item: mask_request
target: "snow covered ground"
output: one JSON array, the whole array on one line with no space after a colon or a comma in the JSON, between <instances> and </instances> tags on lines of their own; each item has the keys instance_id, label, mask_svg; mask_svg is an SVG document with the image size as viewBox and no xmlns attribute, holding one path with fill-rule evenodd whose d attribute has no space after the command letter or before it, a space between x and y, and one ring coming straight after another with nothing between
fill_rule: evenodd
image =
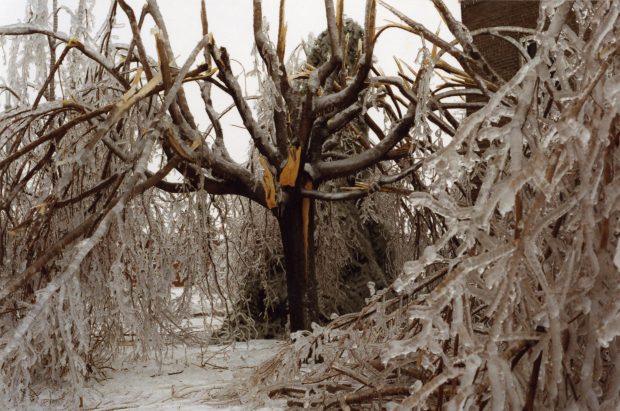
<instances>
[{"instance_id":1,"label":"snow covered ground","mask_svg":"<svg viewBox=\"0 0 620 411\"><path fill-rule=\"evenodd\" d=\"M259 408L239 404L238 400L223 395L223 391L232 384L249 375L256 366L274 356L285 343L277 340L255 340L224 345L194 346L188 347L181 344L170 346L157 358L152 353L149 359L136 359L135 341L127 340L122 345L121 352L112 364L87 382L85 387L77 390L81 399L80 410L243 410L251 409L276 410L286 409L286 401L272 401L268 407ZM183 304L183 299L187 299L189 317L185 320L196 337L206 337L222 325L224 318L224 310L222 301L211 302L196 289L190 296L183 295L183 288L171 287L172 304ZM28 410L64 410L66 391L40 387L32 390L33 402L28 405ZM4 401L0 397L0 411Z\"/></svg>"},{"instance_id":2,"label":"snow covered ground","mask_svg":"<svg viewBox=\"0 0 620 411\"><path fill-rule=\"evenodd\" d=\"M205 349L176 347L167 353L160 368L156 360L137 361L119 360L108 370L106 379L99 381L92 381L85 390L83 398L84 410L118 410L122 409L141 410L212 410L217 409L246 410L246 406L230 403L224 403L216 398L223 388L232 382L248 374L254 366L269 358L277 352L282 342L270 340L254 340L247 343L237 343L225 346L210 346ZM285 404L274 402L273 406L261 409L266 410L284 409Z\"/></svg>"},{"instance_id":3,"label":"snow covered ground","mask_svg":"<svg viewBox=\"0 0 620 411\"><path fill-rule=\"evenodd\" d=\"M165 353L160 365L156 359L137 361L129 359L118 359L106 373L106 377L99 381L91 381L82 398L84 409L91 410L208 410L219 409L244 410L248 407L223 401L217 397L226 386L251 372L254 367L274 355L282 343L278 341L268 340L254 340L247 343L238 343L220 346L196 347L187 348L182 346L176 346ZM223 320L219 304L212 304L195 289L189 301L192 318L188 320L195 333L199 333L219 327ZM173 300L180 302L183 297L183 288L172 287L171 292ZM284 409L275 402L272 407L263 410Z\"/></svg>"}]
</instances>

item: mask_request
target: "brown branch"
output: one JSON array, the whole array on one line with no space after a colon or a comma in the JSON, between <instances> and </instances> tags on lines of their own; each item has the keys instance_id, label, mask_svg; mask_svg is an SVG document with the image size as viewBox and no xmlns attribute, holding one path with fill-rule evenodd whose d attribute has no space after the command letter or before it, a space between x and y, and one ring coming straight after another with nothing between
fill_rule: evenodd
<instances>
[{"instance_id":1,"label":"brown branch","mask_svg":"<svg viewBox=\"0 0 620 411\"><path fill-rule=\"evenodd\" d=\"M482 73L491 81L499 85L505 83L503 79L496 73L483 56L472 41L472 37L467 28L460 22L456 20L448 8L442 0L431 0L451 32L463 48L464 52L471 60L476 65L477 71Z\"/></svg>"},{"instance_id":2,"label":"brown branch","mask_svg":"<svg viewBox=\"0 0 620 411\"><path fill-rule=\"evenodd\" d=\"M75 39L66 36L61 34L55 33L49 30L28 24L15 24L13 25L0 27L0 35L11 36L38 34L44 35L61 41L65 43L69 46L73 47L79 50L86 56L97 63L112 75L125 89L129 89L130 85L122 75L108 62L107 62L105 57L98 52L88 48L83 44Z\"/></svg>"},{"instance_id":3,"label":"brown branch","mask_svg":"<svg viewBox=\"0 0 620 411\"><path fill-rule=\"evenodd\" d=\"M429 41L444 51L453 56L475 81L476 83L487 96L489 93L483 79L480 76L476 70L478 61L466 54L455 48L453 44L448 43L427 29L422 25L416 22L393 7L381 0L378 0L382 5L404 22L407 26L393 24L386 26L379 31L381 33L389 28L396 27L409 31Z\"/></svg>"},{"instance_id":4,"label":"brown branch","mask_svg":"<svg viewBox=\"0 0 620 411\"><path fill-rule=\"evenodd\" d=\"M148 62L148 58L144 46L140 33L140 29L134 13L132 8L127 4L125 0L117 0L119 4L127 16L129 21L133 36L132 41L136 46L138 50L138 55L146 76L147 80L150 80L153 76L151 68Z\"/></svg>"},{"instance_id":5,"label":"brown branch","mask_svg":"<svg viewBox=\"0 0 620 411\"><path fill-rule=\"evenodd\" d=\"M329 408L338 405L341 401L347 404L358 404L367 401L373 401L379 398L385 398L411 395L410 386L406 385L391 385L380 388L375 388L363 389L355 393L349 393L342 396L338 396L327 402L325 408Z\"/></svg>"},{"instance_id":6,"label":"brown branch","mask_svg":"<svg viewBox=\"0 0 620 411\"><path fill-rule=\"evenodd\" d=\"M115 173L99 183L93 187L84 191L77 195L71 198L63 200L60 200L54 203L54 208L63 207L67 205L75 203L80 201L86 198L103 190L112 184L117 182L123 175L119 173Z\"/></svg>"},{"instance_id":7,"label":"brown branch","mask_svg":"<svg viewBox=\"0 0 620 411\"><path fill-rule=\"evenodd\" d=\"M160 31L161 40L162 40L165 48L166 54L172 63L174 63L174 54L170 45L170 41L167 29L156 0L147 0L148 8L148 12L152 17ZM190 124L192 128L197 128L196 124L188 104L183 88L180 88L175 94L176 99L184 119Z\"/></svg>"},{"instance_id":8,"label":"brown branch","mask_svg":"<svg viewBox=\"0 0 620 411\"><path fill-rule=\"evenodd\" d=\"M32 110L35 110L38 106L40 100L44 94L46 89L49 85L49 91L55 86L53 80L56 72L60 66L71 48L71 46L66 46L57 61L51 66L50 71L43 85L39 91L34 101L32 106ZM49 92L50 100L47 101L53 101L53 93Z\"/></svg>"},{"instance_id":9,"label":"brown branch","mask_svg":"<svg viewBox=\"0 0 620 411\"><path fill-rule=\"evenodd\" d=\"M205 0L201 0L201 14L200 12L201 21L202 35L205 36L209 33L208 20L206 7ZM206 65L211 65L212 61L211 62L211 57L208 50L208 46L204 48L204 56Z\"/></svg>"},{"instance_id":10,"label":"brown branch","mask_svg":"<svg viewBox=\"0 0 620 411\"><path fill-rule=\"evenodd\" d=\"M22 285L33 277L37 273L53 258L57 255L67 246L75 241L93 228L91 227L99 220L102 215L101 213L93 213L74 229L65 235L59 240L50 245L44 254L40 256L23 272L0 287L0 302L4 301L8 296L16 292Z\"/></svg>"},{"instance_id":11,"label":"brown branch","mask_svg":"<svg viewBox=\"0 0 620 411\"><path fill-rule=\"evenodd\" d=\"M314 190L302 189L301 192L304 197L327 201L340 201L357 199L365 197L375 191L381 191L392 192L400 194L410 194L411 190L406 190L389 187L385 187L389 184L392 184L401 180L412 173L416 172L424 164L421 161L409 167L399 173L392 175L386 175L382 176L364 189L363 187L349 191L341 192L329 192Z\"/></svg>"},{"instance_id":12,"label":"brown branch","mask_svg":"<svg viewBox=\"0 0 620 411\"><path fill-rule=\"evenodd\" d=\"M112 104L94 110L81 116L77 117L54 130L46 134L40 138L28 144L18 151L10 155L0 162L0 169L4 167L18 158L42 144L52 139L61 138L72 128L92 118L112 110L116 106Z\"/></svg>"},{"instance_id":13,"label":"brown branch","mask_svg":"<svg viewBox=\"0 0 620 411\"><path fill-rule=\"evenodd\" d=\"M284 64L286 42L287 26L285 20L285 0L280 0L279 15L278 37L277 48L277 56L280 63Z\"/></svg>"},{"instance_id":14,"label":"brown branch","mask_svg":"<svg viewBox=\"0 0 620 411\"><path fill-rule=\"evenodd\" d=\"M218 76L228 88L238 111L243 121L244 125L248 131L255 145L261 154L267 158L272 165L277 166L281 163L281 155L269 140L269 136L258 125L256 121L253 117L252 112L244 97L238 82L231 70L230 61L226 49L216 47L212 42L209 46L209 50L219 70Z\"/></svg>"},{"instance_id":15,"label":"brown branch","mask_svg":"<svg viewBox=\"0 0 620 411\"><path fill-rule=\"evenodd\" d=\"M340 67L343 61L343 57L340 37L337 25L334 7L332 0L325 0L325 7L331 51L331 55L329 60L321 65L318 69L312 72L308 81L308 88L312 94L316 94L320 86L324 84L327 78Z\"/></svg>"},{"instance_id":16,"label":"brown branch","mask_svg":"<svg viewBox=\"0 0 620 411\"><path fill-rule=\"evenodd\" d=\"M306 170L316 181L331 179L351 174L364 169L374 164L378 161L391 149L400 141L408 135L409 131L413 124L415 116L415 106L411 105L403 118L394 126L386 137L373 147L358 154L345 159L327 162L320 161L306 165Z\"/></svg>"},{"instance_id":17,"label":"brown branch","mask_svg":"<svg viewBox=\"0 0 620 411\"><path fill-rule=\"evenodd\" d=\"M284 63L284 51L286 28L284 21L284 0L281 1L280 8L280 24L278 38L278 49L274 50L264 31L261 0L254 0L253 5L253 26L255 43L260 56L266 65L268 73L276 88L278 94L275 98L280 100L281 110L273 110L273 114L276 136L276 143L278 147L279 157L285 156L288 148L288 134L289 136L287 121L289 113L288 106L292 103L290 94L291 87L288 81L288 77ZM276 163L271 163L275 166L280 166Z\"/></svg>"},{"instance_id":18,"label":"brown branch","mask_svg":"<svg viewBox=\"0 0 620 411\"><path fill-rule=\"evenodd\" d=\"M354 103L358 97L359 93L364 87L364 85L372 66L372 57L375 41L376 0L367 0L366 6L365 23L364 48L357 71L353 80L347 87L338 92L322 96L316 99L314 106L314 112L319 113L329 111L333 111L333 108L345 108ZM335 29L335 20L333 24Z\"/></svg>"},{"instance_id":19,"label":"brown branch","mask_svg":"<svg viewBox=\"0 0 620 411\"><path fill-rule=\"evenodd\" d=\"M373 77L372 80L382 84L389 84L397 87L399 90L412 104L417 105L419 100L418 96L412 92L412 90L406 88L403 83L404 79L397 77L388 77L383 76L379 77ZM432 110L428 114L428 120L439 127L443 131L453 137L456 131L452 125L446 123L438 116L432 112L434 110L443 110L432 97L430 98L429 105ZM451 118L449 118L454 126L458 126L457 122ZM441 113L446 114L445 110Z\"/></svg>"}]
</instances>

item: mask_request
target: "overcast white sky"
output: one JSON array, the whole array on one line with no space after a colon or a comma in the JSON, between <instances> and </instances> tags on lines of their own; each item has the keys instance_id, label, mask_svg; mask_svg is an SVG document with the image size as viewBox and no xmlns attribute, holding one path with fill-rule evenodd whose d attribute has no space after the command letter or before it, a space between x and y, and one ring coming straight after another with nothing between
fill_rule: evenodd
<instances>
[{"instance_id":1,"label":"overcast white sky","mask_svg":"<svg viewBox=\"0 0 620 411\"><path fill-rule=\"evenodd\" d=\"M218 45L227 47L231 57L241 62L248 71L252 69L252 0L206 0L209 23L209 30L214 33ZM166 22L177 62L180 66L201 37L200 14L200 0L159 0L158 3ZM307 39L309 33L319 34L326 26L323 0L288 0L286 9L287 33L287 53L303 39ZM420 41L410 33L392 29L381 36L375 48L375 57L387 75L395 73L394 56L399 56L412 65L421 45ZM446 39L452 38L445 27L430 0L387 0L390 4L433 31L441 26L441 36ZM0 0L0 25L7 25L25 21L27 0ZM223 122L229 132L235 134L234 142L228 139L227 144L237 160L245 158L246 136L237 129L229 128L231 124L242 124L238 116L230 115ZM279 0L263 0L263 13L270 23L271 38L276 39ZM365 0L345 0L345 15L363 23ZM96 30L100 27L112 0L96 0L95 10ZM123 12L118 12L117 42L127 43L129 28ZM380 26L398 19L382 7L378 5L376 25ZM460 8L458 0L444 0L456 17L460 18ZM147 25L143 30L145 41L153 54L153 36L149 35L151 26ZM60 11L60 30L67 32L69 19L66 12ZM202 110L195 110L197 119L203 129L209 124ZM145 0L126 0L138 14ZM60 6L77 7L79 0L58 0ZM201 105L196 90L189 90L190 95ZM221 100L219 107L227 106L228 102ZM6 71L0 68L0 75ZM4 64L4 59L0 59L0 64ZM213 96L217 106L217 96Z\"/></svg>"}]
</instances>

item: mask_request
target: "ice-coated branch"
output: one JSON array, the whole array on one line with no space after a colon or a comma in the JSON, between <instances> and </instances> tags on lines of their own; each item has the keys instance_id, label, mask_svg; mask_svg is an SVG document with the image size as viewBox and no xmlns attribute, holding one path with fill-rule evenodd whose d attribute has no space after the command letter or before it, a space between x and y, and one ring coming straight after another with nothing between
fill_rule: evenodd
<instances>
[{"instance_id":1,"label":"ice-coated branch","mask_svg":"<svg viewBox=\"0 0 620 411\"><path fill-rule=\"evenodd\" d=\"M169 36L164 19L162 15L156 0L147 0L147 9L149 13L153 18L160 31L160 35L159 37L163 45L165 51L164 55L168 58L168 63L166 68L171 67L176 68L174 60L174 55L170 43ZM189 122L192 127L195 128L196 124L187 101L184 90L180 88L177 94L178 104L185 120Z\"/></svg>"},{"instance_id":2,"label":"ice-coated branch","mask_svg":"<svg viewBox=\"0 0 620 411\"><path fill-rule=\"evenodd\" d=\"M355 74L353 81L340 91L319 97L315 100L313 109L315 113L321 113L327 111L333 111L338 108L343 109L354 103L357 99L359 94L362 90L372 67L372 62L375 39L376 0L367 0L365 14L365 26L363 52L360 58L359 65Z\"/></svg>"},{"instance_id":3,"label":"ice-coated branch","mask_svg":"<svg viewBox=\"0 0 620 411\"><path fill-rule=\"evenodd\" d=\"M404 116L394 125L386 137L373 147L360 153L344 159L332 161L320 161L306 165L306 171L315 179L320 181L348 175L364 169L376 163L400 141L407 136L414 122L415 116L415 105L410 105L408 110Z\"/></svg>"},{"instance_id":4,"label":"ice-coated branch","mask_svg":"<svg viewBox=\"0 0 620 411\"><path fill-rule=\"evenodd\" d=\"M333 0L325 0L325 10L327 22L331 53L330 58L311 73L308 83L309 90L313 93L316 93L321 85L323 85L328 77L342 65L343 58L340 34L339 35L337 24Z\"/></svg>"},{"instance_id":5,"label":"ice-coated branch","mask_svg":"<svg viewBox=\"0 0 620 411\"><path fill-rule=\"evenodd\" d=\"M266 30L263 26L262 4L261 0L254 0L253 5L253 25L255 44L260 56L266 65L269 74L278 94L275 98L280 100L281 106L279 110L274 110L273 115L275 130L275 138L280 156L285 156L289 145L288 126L287 121L291 103L291 87L284 62L284 52L286 33L286 26L284 22L285 1L281 0L280 8L278 40L278 50L274 49L268 38Z\"/></svg>"},{"instance_id":6,"label":"ice-coated branch","mask_svg":"<svg viewBox=\"0 0 620 411\"><path fill-rule=\"evenodd\" d=\"M225 48L218 48L215 44L211 43L209 47L210 53L219 70L218 76L229 89L237 110L242 118L243 122L259 152L267 158L272 165L280 165L281 155L269 140L268 135L264 129L260 128L253 116L252 112L244 97L240 86L232 71L228 54Z\"/></svg>"},{"instance_id":7,"label":"ice-coated branch","mask_svg":"<svg viewBox=\"0 0 620 411\"><path fill-rule=\"evenodd\" d=\"M344 110L340 112L328 120L326 125L329 133L335 133L343 127L348 124L359 115L362 110L362 103L355 103Z\"/></svg>"},{"instance_id":8,"label":"ice-coated branch","mask_svg":"<svg viewBox=\"0 0 620 411\"><path fill-rule=\"evenodd\" d=\"M146 76L147 80L150 80L153 76L144 45L141 37L139 24L136 19L135 14L132 8L127 4L125 0L118 0L118 3L125 13L129 21L133 37L132 38L132 45L136 46L138 51L138 55ZM133 49L130 46L129 53Z\"/></svg>"},{"instance_id":9,"label":"ice-coated branch","mask_svg":"<svg viewBox=\"0 0 620 411\"><path fill-rule=\"evenodd\" d=\"M447 124L443 119L433 112L439 110L445 115L448 113L437 103L436 99L431 96L429 99L429 104L431 111L428 115L428 119L433 123L439 127L445 132L450 135L454 135L455 131L454 127L458 126L458 123L450 117L447 117L451 124ZM396 86L403 96L409 100L410 104L418 105L419 101L419 96L410 89L406 88L404 85L404 79L397 77L388 77L383 76L379 77L374 77L370 80L380 83L388 85Z\"/></svg>"},{"instance_id":10,"label":"ice-coated branch","mask_svg":"<svg viewBox=\"0 0 620 411\"><path fill-rule=\"evenodd\" d=\"M224 143L224 135L220 119L221 116L217 114L213 105L211 94L211 89L212 85L205 81L201 86L201 94L207 114L211 122L210 129L214 130L215 134L215 147L218 149L225 160L232 162L232 160ZM229 109L233 109L234 105L229 107ZM206 135L208 135L207 131Z\"/></svg>"},{"instance_id":11,"label":"ice-coated branch","mask_svg":"<svg viewBox=\"0 0 620 411\"><path fill-rule=\"evenodd\" d=\"M33 324L41 314L47 307L49 300L67 280L74 276L79 269L81 263L107 231L110 220L109 212L99 224L93 235L77 244L75 253L66 270L56 278L48 283L47 286L38 292L36 302L17 326L12 337L8 341L0 353L0 362L5 363L7 359L13 352L19 348ZM20 284L14 282L4 287L0 294L0 302L4 300L8 292L15 292ZM19 279L25 282L28 277L24 276Z\"/></svg>"},{"instance_id":12,"label":"ice-coated branch","mask_svg":"<svg viewBox=\"0 0 620 411\"><path fill-rule=\"evenodd\" d=\"M504 82L488 63L475 44L469 31L463 24L456 19L442 0L432 0L433 3L451 32L463 48L465 54L475 62L480 72L484 73L492 82L500 85Z\"/></svg>"},{"instance_id":13,"label":"ice-coated branch","mask_svg":"<svg viewBox=\"0 0 620 411\"><path fill-rule=\"evenodd\" d=\"M0 27L0 35L9 36L20 36L34 34L39 34L62 41L65 44L81 51L84 55L98 64L111 74L125 89L129 89L130 85L126 80L107 59L107 58L97 51L89 48L76 39L70 38L63 34L54 32L44 28L29 24L13 24L15 25L4 26Z\"/></svg>"},{"instance_id":14,"label":"ice-coated branch","mask_svg":"<svg viewBox=\"0 0 620 411\"><path fill-rule=\"evenodd\" d=\"M54 86L54 77L56 73L62 62L72 47L67 45L63 50L59 58L51 64L50 71L43 85L36 96L32 106L35 110L48 87L50 91ZM54 94L50 92L50 97L49 101L54 101Z\"/></svg>"},{"instance_id":15,"label":"ice-coated branch","mask_svg":"<svg viewBox=\"0 0 620 411\"><path fill-rule=\"evenodd\" d=\"M478 68L478 60L474 59L470 56L459 50L451 44L443 40L438 36L433 33L421 24L415 21L393 7L381 0L379 1L382 5L404 22L408 26L399 26L389 25L384 27L380 33L391 27L399 27L408 30L426 40L428 40L433 44L453 56L466 71L470 74L484 94L489 95L484 79L476 69Z\"/></svg>"},{"instance_id":16,"label":"ice-coated branch","mask_svg":"<svg viewBox=\"0 0 620 411\"><path fill-rule=\"evenodd\" d=\"M79 125L88 120L95 117L111 111L114 109L115 105L107 105L105 106L86 113L71 120L59 127L55 129L26 145L19 150L9 155L4 159L0 161L0 170L12 162L44 143L53 139L60 139L64 137L66 133L76 126Z\"/></svg>"},{"instance_id":17,"label":"ice-coated branch","mask_svg":"<svg viewBox=\"0 0 620 411\"><path fill-rule=\"evenodd\" d=\"M276 50L274 49L267 36L266 31L263 26L262 4L262 0L253 0L253 27L255 43L261 57L265 63L272 80L283 96L288 96L290 85L287 78L286 69L283 62L279 60Z\"/></svg>"},{"instance_id":18,"label":"ice-coated branch","mask_svg":"<svg viewBox=\"0 0 620 411\"><path fill-rule=\"evenodd\" d=\"M383 187L401 180L413 173L418 171L424 163L420 161L396 174L390 175L385 175L373 181L366 187L357 187L348 191L330 192L315 190L302 189L301 193L305 197L328 201L342 201L359 199L369 195L374 192L379 191L393 192L399 194L410 194L411 190L402 190L397 188L390 190L382 190Z\"/></svg>"}]
</instances>

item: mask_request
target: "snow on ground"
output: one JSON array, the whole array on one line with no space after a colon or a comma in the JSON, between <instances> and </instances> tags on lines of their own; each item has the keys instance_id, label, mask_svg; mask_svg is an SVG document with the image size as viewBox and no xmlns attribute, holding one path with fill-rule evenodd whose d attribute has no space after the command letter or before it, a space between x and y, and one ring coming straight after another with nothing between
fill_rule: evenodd
<instances>
[{"instance_id":1,"label":"snow on ground","mask_svg":"<svg viewBox=\"0 0 620 411\"><path fill-rule=\"evenodd\" d=\"M205 349L177 347L169 352L163 360L161 369L156 360L132 361L119 359L107 373L107 378L98 382L93 380L86 389L83 396L85 410L118 410L122 409L141 410L212 410L216 409L245 410L246 406L219 402L216 398L223 388L238 379L248 375L256 365L268 359L278 351L283 342L270 340L254 340L247 343L243 342L225 346L210 346ZM285 408L285 404L275 401L272 406L262 410L276 410Z\"/></svg>"},{"instance_id":2,"label":"snow on ground","mask_svg":"<svg viewBox=\"0 0 620 411\"><path fill-rule=\"evenodd\" d=\"M90 379L80 391L82 410L189 410L246 410L250 409L281 410L286 408L286 401L272 401L268 407L256 408L223 398L223 390L251 373L254 367L274 356L285 343L277 340L255 340L224 345L196 346L189 347L178 345L168 347L163 353L160 362L152 354L150 359L135 360L135 341L129 340L124 342L122 352L102 374ZM174 304L181 304L183 299L189 297L188 317L185 325L190 325L192 333L198 337L206 337L222 325L224 314L223 302L217 301L212 303L197 290L192 290L191 296L183 295L183 288L172 287L170 292ZM33 410L46 410L66 409L58 405L63 402L64 392L46 387L37 392L38 404Z\"/></svg>"},{"instance_id":3,"label":"snow on ground","mask_svg":"<svg viewBox=\"0 0 620 411\"><path fill-rule=\"evenodd\" d=\"M185 348L179 345L165 353L160 365L156 359L137 361L129 359L120 359L115 361L111 369L107 370L105 379L98 381L91 381L83 396L84 409L91 410L210 410L219 409L244 410L248 407L223 402L216 398L223 388L242 377L247 376L255 366L268 359L278 351L282 342L270 340L254 340L247 343L241 342L229 345ZM195 289L190 298L190 314L194 317L187 320L198 335L206 330L212 331L220 326L223 320L223 304L218 301L213 303ZM183 288L172 287L171 294L173 300L180 301L183 297ZM283 409L284 405L274 401L274 405L263 410Z\"/></svg>"},{"instance_id":4,"label":"snow on ground","mask_svg":"<svg viewBox=\"0 0 620 411\"><path fill-rule=\"evenodd\" d=\"M206 330L212 332L221 326L224 322L225 314L224 302L219 299L210 299L199 290L194 288L191 294L189 304L189 312L193 317L185 320L182 325L188 325L192 328L194 332L199 334ZM184 294L184 287L171 287L171 297L174 302L180 304Z\"/></svg>"}]
</instances>

